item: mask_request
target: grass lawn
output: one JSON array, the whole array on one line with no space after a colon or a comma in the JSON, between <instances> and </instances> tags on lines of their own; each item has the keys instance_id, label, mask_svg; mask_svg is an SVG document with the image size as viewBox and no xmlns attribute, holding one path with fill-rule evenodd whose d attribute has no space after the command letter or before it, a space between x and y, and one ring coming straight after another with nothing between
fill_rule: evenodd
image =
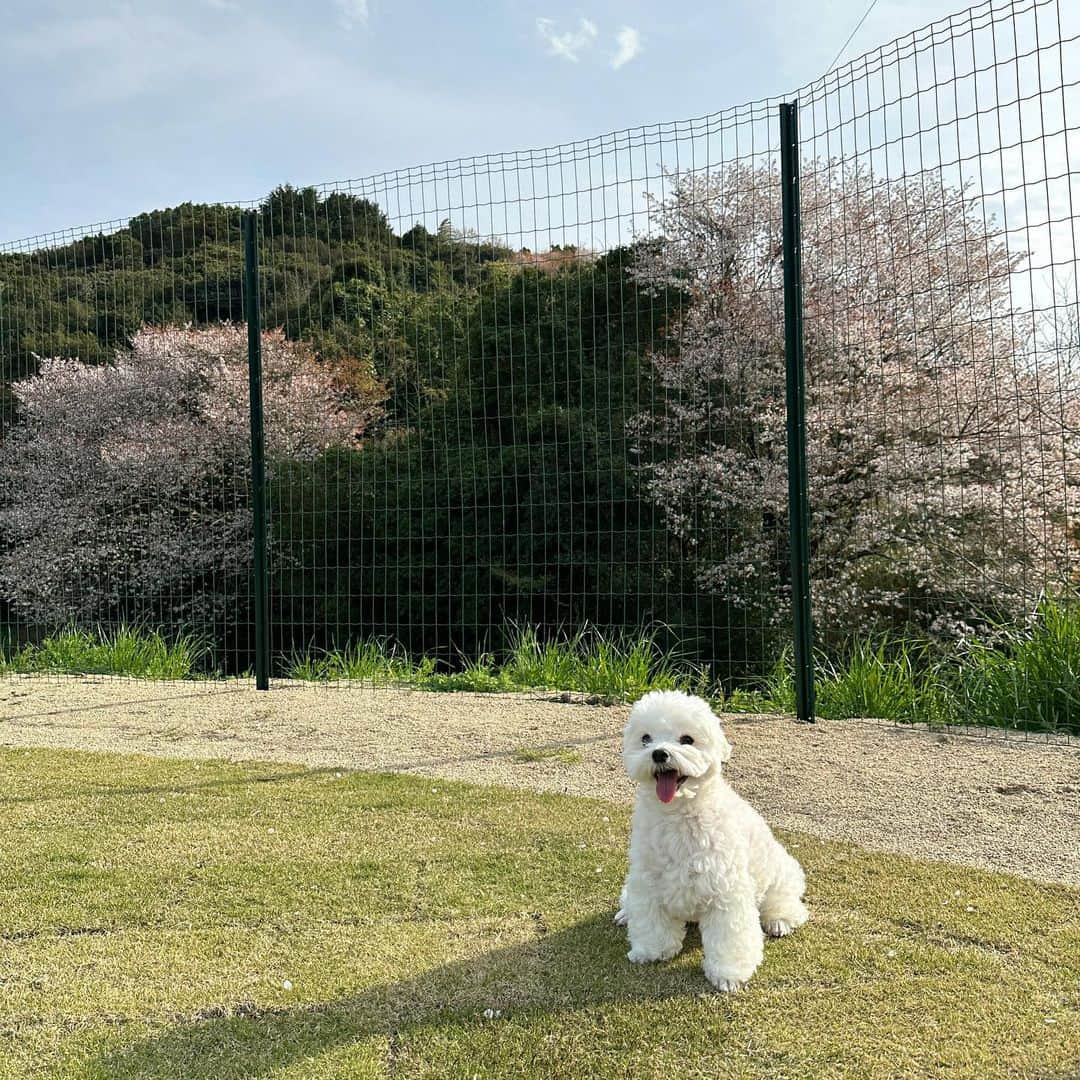
<instances>
[{"instance_id":1,"label":"grass lawn","mask_svg":"<svg viewBox=\"0 0 1080 1080\"><path fill-rule=\"evenodd\" d=\"M581 1077L1076 1077L1080 1068L1080 933L1077 891L875 853L795 834L784 837L808 870L813 921L791 938L767 944L765 965L744 994L718 997L703 980L696 937L677 961L646 969L628 964L623 932L610 925L625 860L628 811L604 803L400 777L41 751L0 751L0 1077L34 1077Z\"/></svg>"}]
</instances>

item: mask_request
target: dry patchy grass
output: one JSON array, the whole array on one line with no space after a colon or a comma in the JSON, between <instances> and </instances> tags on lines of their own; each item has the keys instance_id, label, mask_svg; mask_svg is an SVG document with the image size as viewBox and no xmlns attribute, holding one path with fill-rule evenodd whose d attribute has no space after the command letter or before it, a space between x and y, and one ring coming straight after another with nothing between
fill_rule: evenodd
<instances>
[{"instance_id":1,"label":"dry patchy grass","mask_svg":"<svg viewBox=\"0 0 1080 1080\"><path fill-rule=\"evenodd\" d=\"M181 762L67 752L0 752L4 781L0 804L0 1076L13 1078L498 1076L561 1077L962 1077L1074 1075L1080 1053L1077 893L1072 889L882 854L789 833L785 838L808 869L813 920L794 937L768 944L765 964L746 993L721 997L708 991L695 939L675 963L641 969L626 963L624 934L610 923L625 863L627 810L606 803L421 779L290 767Z\"/></svg>"}]
</instances>

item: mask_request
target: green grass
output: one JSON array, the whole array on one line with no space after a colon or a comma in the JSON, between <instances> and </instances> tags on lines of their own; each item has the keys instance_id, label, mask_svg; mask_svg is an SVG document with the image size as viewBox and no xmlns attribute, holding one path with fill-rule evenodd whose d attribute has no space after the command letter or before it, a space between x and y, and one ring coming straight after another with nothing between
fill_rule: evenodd
<instances>
[{"instance_id":1,"label":"green grass","mask_svg":"<svg viewBox=\"0 0 1080 1080\"><path fill-rule=\"evenodd\" d=\"M998 628L990 642L970 642L963 653L943 654L923 642L884 638L855 642L839 656L817 656L815 686L818 715L825 719L880 718L903 723L988 726L1080 734L1080 605L1044 603L1028 628ZM632 700L651 689L682 689L707 697L718 707L731 712L795 712L795 696L790 654L782 656L759 688L735 688L726 694L706 668L686 662L675 651L662 647L656 635L608 636L589 629L561 639L543 640L531 629L514 630L507 654L499 661L489 655L464 663L458 671L442 671L430 659L414 660L387 642L370 642L316 656L295 656L288 667L289 676L318 682L343 679L440 691L506 692L542 689L583 693L605 703Z\"/></svg>"},{"instance_id":2,"label":"green grass","mask_svg":"<svg viewBox=\"0 0 1080 1080\"><path fill-rule=\"evenodd\" d=\"M1080 735L1080 605L1046 601L1027 627L1000 627L988 641L969 642L962 653L937 654L925 643L896 640L856 641L841 655L816 658L817 713L827 719L873 717L908 723L992 726ZM736 688L727 695L707 670L663 646L656 634L605 635L591 627L561 638L541 639L532 629L513 629L506 653L500 658L487 654L447 671L430 658L415 659L386 639L358 642L329 652L294 654L284 665L288 677L315 682L350 680L377 686L399 686L431 691L492 693L543 690L575 692L604 703L630 701L653 689L682 689L708 697L716 706L732 712L794 712L795 704L790 655L781 658L760 688ZM122 627L113 631L67 630L20 649L0 649L0 673L110 674L149 679L179 679L194 676L205 664L206 649L189 635L170 640L160 634Z\"/></svg>"},{"instance_id":3,"label":"green grass","mask_svg":"<svg viewBox=\"0 0 1080 1080\"><path fill-rule=\"evenodd\" d=\"M513 752L513 760L518 763L526 764L553 761L561 764L570 765L579 763L582 759L580 753L568 747L520 747Z\"/></svg>"},{"instance_id":4,"label":"green grass","mask_svg":"<svg viewBox=\"0 0 1080 1080\"><path fill-rule=\"evenodd\" d=\"M708 690L708 677L702 669L682 661L675 651L662 647L654 633L631 636L607 636L595 630L583 630L566 639L541 640L533 630L527 629L515 631L505 668L516 685L580 692L610 700L628 700L654 689Z\"/></svg>"},{"instance_id":5,"label":"green grass","mask_svg":"<svg viewBox=\"0 0 1080 1080\"><path fill-rule=\"evenodd\" d=\"M184 679L194 674L206 651L192 636L180 636L170 641L158 632L137 630L123 626L113 630L103 629L93 633L77 629L69 629L47 637L39 644L5 652L0 667L4 673L38 674L42 673L123 675L147 679Z\"/></svg>"},{"instance_id":6,"label":"green grass","mask_svg":"<svg viewBox=\"0 0 1080 1080\"><path fill-rule=\"evenodd\" d=\"M908 723L945 723L949 717L945 690L940 681L941 669L930 663L926 647L902 641L879 640L875 642L858 641L838 660L820 654L815 661L815 693L817 714L826 719L881 718ZM796 703L790 655L786 655L775 666L767 681L763 699L767 711L794 712Z\"/></svg>"},{"instance_id":7,"label":"green grass","mask_svg":"<svg viewBox=\"0 0 1080 1080\"><path fill-rule=\"evenodd\" d=\"M351 643L342 649L319 654L297 654L288 662L288 677L309 681L354 680L380 685L411 682L426 671L424 664L414 664L404 653L381 639L364 642Z\"/></svg>"},{"instance_id":8,"label":"green grass","mask_svg":"<svg viewBox=\"0 0 1080 1080\"><path fill-rule=\"evenodd\" d=\"M1080 605L1045 601L1027 627L998 627L989 640L969 642L961 653L937 654L926 644L898 639L856 642L838 659L820 655L816 658L815 685L817 714L826 719L877 717L904 723L919 722L934 725L967 725L1080 735ZM761 692L724 703L731 711L750 711L754 705L762 711L793 712L796 705L790 653L777 662Z\"/></svg>"},{"instance_id":9,"label":"green grass","mask_svg":"<svg viewBox=\"0 0 1080 1080\"><path fill-rule=\"evenodd\" d=\"M1080 605L1065 605L1048 602L1041 606L1032 625L1023 629L1002 627L992 645L976 643L961 662L951 685L954 716L971 718L967 722L1041 730L1080 732Z\"/></svg>"},{"instance_id":10,"label":"green grass","mask_svg":"<svg viewBox=\"0 0 1080 1080\"><path fill-rule=\"evenodd\" d=\"M0 1076L6 1080L123 1078L552 1077L937 1077L1074 1076L1080 1039L1080 939L1076 890L866 851L790 833L784 838L807 868L812 921L794 936L767 944L765 964L744 993L720 998L703 982L697 939L673 962L639 969L625 961L625 934L610 923L625 864L628 811L599 802L404 777L42 751L1 751L0 836Z\"/></svg>"},{"instance_id":11,"label":"green grass","mask_svg":"<svg viewBox=\"0 0 1080 1080\"><path fill-rule=\"evenodd\" d=\"M702 668L681 661L676 652L662 647L655 634L631 635L606 635L589 628L567 637L543 640L531 629L514 628L506 655L499 661L489 654L463 664L458 671L442 671L429 659L413 660L400 648L384 640L369 641L315 655L295 655L286 666L289 677L311 681L356 680L377 685L397 685L433 691L507 692L542 689L584 693L607 702L630 700L652 689L683 689L709 693L711 684Z\"/></svg>"}]
</instances>

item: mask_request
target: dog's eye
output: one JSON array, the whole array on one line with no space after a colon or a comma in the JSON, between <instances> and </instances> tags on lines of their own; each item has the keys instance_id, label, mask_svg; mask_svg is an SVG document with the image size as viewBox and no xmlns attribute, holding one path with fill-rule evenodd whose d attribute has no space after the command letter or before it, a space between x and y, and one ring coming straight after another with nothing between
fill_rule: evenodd
<instances>
[{"instance_id":1,"label":"dog's eye","mask_svg":"<svg viewBox=\"0 0 1080 1080\"><path fill-rule=\"evenodd\" d=\"M643 734L641 741L644 746L648 744L652 741L650 734Z\"/></svg>"},{"instance_id":2,"label":"dog's eye","mask_svg":"<svg viewBox=\"0 0 1080 1080\"><path fill-rule=\"evenodd\" d=\"M693 745L694 741L692 737L688 735L682 735L679 740L680 744L685 745Z\"/></svg>"}]
</instances>

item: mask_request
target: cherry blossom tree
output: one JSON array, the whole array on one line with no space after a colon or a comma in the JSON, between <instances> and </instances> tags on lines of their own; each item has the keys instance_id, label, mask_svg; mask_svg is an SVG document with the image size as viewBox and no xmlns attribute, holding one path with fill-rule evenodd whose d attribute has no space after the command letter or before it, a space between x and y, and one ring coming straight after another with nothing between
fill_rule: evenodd
<instances>
[{"instance_id":1,"label":"cherry blossom tree","mask_svg":"<svg viewBox=\"0 0 1080 1080\"><path fill-rule=\"evenodd\" d=\"M42 359L38 373L13 385L18 417L0 445L0 590L18 613L43 625L147 620L163 626L198 626L244 606L251 557L250 458L246 327L227 324L204 328L145 328L109 364L91 365L75 359ZM265 438L269 462L313 458L330 447L354 445L380 414L376 400L357 400L305 343L289 341L277 330L263 334Z\"/></svg>"},{"instance_id":2,"label":"cherry blossom tree","mask_svg":"<svg viewBox=\"0 0 1080 1080\"><path fill-rule=\"evenodd\" d=\"M1042 591L1066 586L1076 570L1076 551L1069 536L1077 484L1078 375L1052 343L1039 342L1033 319L1012 305L1014 283L1023 263L969 192L946 184L934 173L885 182L865 169L818 161L802 177L802 239L813 594L819 639L828 643L886 630L958 637L992 621L1029 613ZM674 176L668 196L653 205L662 236L631 271L640 283L686 289L691 303L652 359L664 404L630 422L641 478L695 567L700 588L726 597L760 626L784 623L789 597L782 250L779 177L771 167L736 166L718 173Z\"/></svg>"}]
</instances>

